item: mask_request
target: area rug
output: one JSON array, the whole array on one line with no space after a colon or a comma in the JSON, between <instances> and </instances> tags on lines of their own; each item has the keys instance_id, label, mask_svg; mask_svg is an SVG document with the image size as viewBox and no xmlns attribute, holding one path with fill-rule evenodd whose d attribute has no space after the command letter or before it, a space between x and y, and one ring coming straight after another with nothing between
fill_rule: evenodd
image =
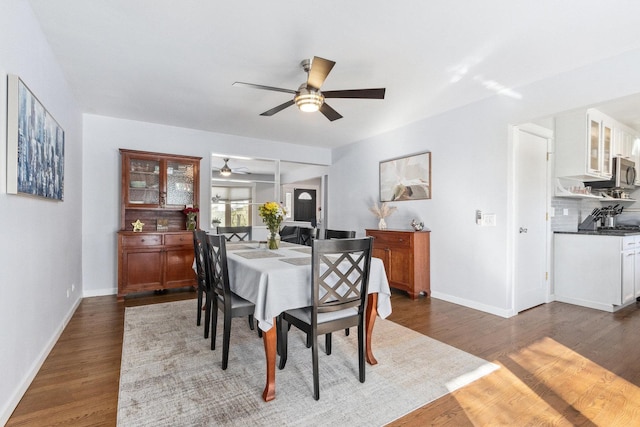
<instances>
[{"instance_id":1,"label":"area rug","mask_svg":"<svg viewBox=\"0 0 640 427\"><path fill-rule=\"evenodd\" d=\"M358 382L357 334L354 329L348 337L342 332L333 334L332 355L325 355L323 339L319 353L320 387L320 401L313 400L313 381L311 367L311 350L305 347L305 336L295 328L290 329L287 367L283 370L276 369L276 400L264 402L261 396L265 383L265 360L263 343L255 331L251 331L245 318L233 318L228 368L225 372L221 368L222 346L220 317L215 351L210 351L210 341L203 338L203 326L196 327L196 300L189 300L147 306L126 308L117 420L119 426L203 426L360 425L373 426L386 424L416 409L497 369L496 365L386 320L377 318L373 335L373 351L378 362L376 366L366 365L366 383Z\"/></svg>"}]
</instances>

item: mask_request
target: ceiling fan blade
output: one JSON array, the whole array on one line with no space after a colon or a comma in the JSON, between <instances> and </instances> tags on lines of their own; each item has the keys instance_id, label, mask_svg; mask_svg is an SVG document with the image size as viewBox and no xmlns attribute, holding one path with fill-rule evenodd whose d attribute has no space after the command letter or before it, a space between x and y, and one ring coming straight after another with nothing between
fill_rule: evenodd
<instances>
[{"instance_id":1,"label":"ceiling fan blade","mask_svg":"<svg viewBox=\"0 0 640 427\"><path fill-rule=\"evenodd\" d=\"M341 115L335 110L326 103L323 103L319 110L325 117L331 121L334 121L343 117L342 115Z\"/></svg>"},{"instance_id":2,"label":"ceiling fan blade","mask_svg":"<svg viewBox=\"0 0 640 427\"><path fill-rule=\"evenodd\" d=\"M349 98L372 99L384 99L386 88L375 88L373 89L363 89L345 90L323 91L322 93L325 98Z\"/></svg>"},{"instance_id":3,"label":"ceiling fan blade","mask_svg":"<svg viewBox=\"0 0 640 427\"><path fill-rule=\"evenodd\" d=\"M293 99L291 100L286 102L260 114L262 116L271 116L290 106L294 104L294 100Z\"/></svg>"},{"instance_id":4,"label":"ceiling fan blade","mask_svg":"<svg viewBox=\"0 0 640 427\"><path fill-rule=\"evenodd\" d=\"M335 64L335 62L319 57L314 57L311 63L311 67L309 70L308 75L307 86L314 88L319 90L326 78L329 73Z\"/></svg>"},{"instance_id":5,"label":"ceiling fan blade","mask_svg":"<svg viewBox=\"0 0 640 427\"><path fill-rule=\"evenodd\" d=\"M234 86L240 86L247 87L264 90L281 92L295 94L296 92L295 90L280 88L268 86L249 83L241 82L235 82L231 85Z\"/></svg>"}]
</instances>

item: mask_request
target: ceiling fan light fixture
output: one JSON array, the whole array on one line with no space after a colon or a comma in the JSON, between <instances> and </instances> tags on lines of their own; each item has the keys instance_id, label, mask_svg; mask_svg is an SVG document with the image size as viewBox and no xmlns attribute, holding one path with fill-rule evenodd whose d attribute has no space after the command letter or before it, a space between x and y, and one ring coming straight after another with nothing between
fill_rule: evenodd
<instances>
[{"instance_id":1,"label":"ceiling fan light fixture","mask_svg":"<svg viewBox=\"0 0 640 427\"><path fill-rule=\"evenodd\" d=\"M305 87L301 87L297 93L294 99L295 103L300 110L304 112L317 112L322 105L324 101L324 97L320 91L313 89L309 89Z\"/></svg>"},{"instance_id":2,"label":"ceiling fan light fixture","mask_svg":"<svg viewBox=\"0 0 640 427\"><path fill-rule=\"evenodd\" d=\"M230 176L232 173L232 171L228 164L227 165L228 159L223 159L224 161L225 162L223 167L221 168L220 169L220 175L226 177Z\"/></svg>"}]
</instances>

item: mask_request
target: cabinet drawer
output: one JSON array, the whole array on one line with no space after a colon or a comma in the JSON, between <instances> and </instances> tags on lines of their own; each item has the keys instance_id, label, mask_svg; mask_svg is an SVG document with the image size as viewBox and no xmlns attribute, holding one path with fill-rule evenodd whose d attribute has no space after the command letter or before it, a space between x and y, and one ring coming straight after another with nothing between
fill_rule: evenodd
<instances>
[{"instance_id":1,"label":"cabinet drawer","mask_svg":"<svg viewBox=\"0 0 640 427\"><path fill-rule=\"evenodd\" d=\"M186 245L193 245L193 233L182 233L180 234L169 234L165 235L165 245L169 246L170 245L175 245L179 246Z\"/></svg>"},{"instance_id":2,"label":"cabinet drawer","mask_svg":"<svg viewBox=\"0 0 640 427\"><path fill-rule=\"evenodd\" d=\"M374 246L378 248L381 247L385 247L389 246L411 248L413 243L413 233L406 233L398 232L389 231L385 232L374 232L369 234L374 237Z\"/></svg>"},{"instance_id":3,"label":"cabinet drawer","mask_svg":"<svg viewBox=\"0 0 640 427\"><path fill-rule=\"evenodd\" d=\"M162 235L158 234L139 234L137 235L132 235L122 236L122 243L124 247L152 246L162 245Z\"/></svg>"}]
</instances>

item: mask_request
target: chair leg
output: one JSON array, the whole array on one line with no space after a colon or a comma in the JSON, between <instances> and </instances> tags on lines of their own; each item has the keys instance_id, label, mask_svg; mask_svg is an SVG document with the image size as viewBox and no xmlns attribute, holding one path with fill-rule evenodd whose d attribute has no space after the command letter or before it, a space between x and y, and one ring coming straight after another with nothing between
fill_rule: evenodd
<instances>
[{"instance_id":1,"label":"chair leg","mask_svg":"<svg viewBox=\"0 0 640 427\"><path fill-rule=\"evenodd\" d=\"M361 321L358 327L358 345L359 367L359 379L361 383L365 383L365 366L366 368L365 359L365 338L364 325L362 321Z\"/></svg>"},{"instance_id":2,"label":"chair leg","mask_svg":"<svg viewBox=\"0 0 640 427\"><path fill-rule=\"evenodd\" d=\"M276 328L278 326L277 333L277 347L280 357L279 365L279 369L284 369L287 359L288 336L289 324L287 321L280 317L277 320Z\"/></svg>"},{"instance_id":3,"label":"chair leg","mask_svg":"<svg viewBox=\"0 0 640 427\"><path fill-rule=\"evenodd\" d=\"M250 329L253 330L254 330L254 319L253 315L249 315L248 317L248 321Z\"/></svg>"},{"instance_id":4,"label":"chair leg","mask_svg":"<svg viewBox=\"0 0 640 427\"><path fill-rule=\"evenodd\" d=\"M325 333L325 351L327 355L330 355L331 353L331 333L327 333L326 335Z\"/></svg>"},{"instance_id":5,"label":"chair leg","mask_svg":"<svg viewBox=\"0 0 640 427\"><path fill-rule=\"evenodd\" d=\"M223 346L223 350L222 369L225 370L227 369L229 352L230 337L231 327L231 313L226 311L225 311L224 315L224 319Z\"/></svg>"},{"instance_id":6,"label":"chair leg","mask_svg":"<svg viewBox=\"0 0 640 427\"><path fill-rule=\"evenodd\" d=\"M350 330L351 329L347 328L345 330L345 335L348 336L349 336L350 332Z\"/></svg>"},{"instance_id":7,"label":"chair leg","mask_svg":"<svg viewBox=\"0 0 640 427\"><path fill-rule=\"evenodd\" d=\"M311 348L312 346L312 338L311 334L307 334L306 347L307 348Z\"/></svg>"},{"instance_id":8,"label":"chair leg","mask_svg":"<svg viewBox=\"0 0 640 427\"><path fill-rule=\"evenodd\" d=\"M200 326L201 322L202 306L203 295L203 291L199 284L198 283L197 298L197 326ZM205 338L207 338L206 335Z\"/></svg>"},{"instance_id":9,"label":"chair leg","mask_svg":"<svg viewBox=\"0 0 640 427\"><path fill-rule=\"evenodd\" d=\"M211 297L208 292L205 298L206 299L205 304L205 320L204 333L204 337L206 340L209 336L210 329L211 309ZM201 306L203 302L199 302L199 306ZM199 312L203 311L201 310L201 308Z\"/></svg>"},{"instance_id":10,"label":"chair leg","mask_svg":"<svg viewBox=\"0 0 640 427\"><path fill-rule=\"evenodd\" d=\"M314 399L319 401L319 380L318 357L318 350L317 335L313 335L312 352L312 360L313 372L314 394Z\"/></svg>"},{"instance_id":11,"label":"chair leg","mask_svg":"<svg viewBox=\"0 0 640 427\"><path fill-rule=\"evenodd\" d=\"M211 310L210 308L211 314L211 350L215 350L216 334L217 327L218 309L218 303L217 296L213 295L211 305Z\"/></svg>"}]
</instances>

